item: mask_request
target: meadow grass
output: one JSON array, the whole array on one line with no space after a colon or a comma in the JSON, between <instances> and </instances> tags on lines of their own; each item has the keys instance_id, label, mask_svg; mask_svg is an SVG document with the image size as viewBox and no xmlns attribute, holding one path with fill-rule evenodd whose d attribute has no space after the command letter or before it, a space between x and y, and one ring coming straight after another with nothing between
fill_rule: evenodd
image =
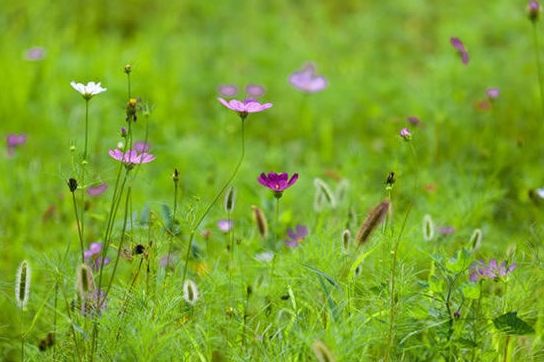
<instances>
[{"instance_id":1,"label":"meadow grass","mask_svg":"<svg viewBox=\"0 0 544 362\"><path fill-rule=\"evenodd\" d=\"M425 0L369 1L155 1L96 2L31 0L19 2L3 0L0 18L0 135L26 134L25 143L5 150L0 159L0 245L6 252L0 262L0 358L7 361L90 360L150 361L193 360L318 361L544 361L544 279L542 253L544 168L541 146L544 117L538 62L544 27L528 19L525 1L500 0L480 3L464 0L444 4ZM244 156L240 159L242 123L238 114L218 103L218 85L235 84L242 100L246 84L264 85L265 93L258 101L273 103L272 108L248 115L244 122ZM287 78L310 60L329 83L322 91L309 94L294 88ZM155 160L128 168L108 155L109 150L134 148L137 141L146 141ZM299 179L282 193L281 202L256 180L262 172L299 173ZM69 82L98 81L108 90L88 100L88 163L83 165L87 103ZM470 61L465 64L449 40L458 36L468 51ZM46 51L42 59L29 61L24 52L37 45ZM32 268L30 287L17 271L23 260ZM224 191L235 188L235 207L224 209ZM89 187L107 183L107 191L95 197L86 194ZM269 226L265 236L253 215L258 208ZM216 224L221 220L232 221L233 228L225 233ZM496 86L500 91L498 98L489 99L486 90ZM406 120L411 115L421 120L416 126ZM101 269L100 257L110 258Z\"/></svg>"}]
</instances>

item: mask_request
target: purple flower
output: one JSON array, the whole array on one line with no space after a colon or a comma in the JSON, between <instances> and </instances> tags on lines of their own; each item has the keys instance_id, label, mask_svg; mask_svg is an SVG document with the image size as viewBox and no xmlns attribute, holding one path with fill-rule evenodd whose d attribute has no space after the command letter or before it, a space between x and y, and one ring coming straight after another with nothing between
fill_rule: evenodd
<instances>
[{"instance_id":1,"label":"purple flower","mask_svg":"<svg viewBox=\"0 0 544 362\"><path fill-rule=\"evenodd\" d=\"M249 113L254 113L263 111L272 107L272 103L266 103L262 104L255 100L251 99L247 99L243 101L235 100L235 99L228 101L222 98L217 98L225 107L238 113L242 119L245 119Z\"/></svg>"},{"instance_id":2,"label":"purple flower","mask_svg":"<svg viewBox=\"0 0 544 362\"><path fill-rule=\"evenodd\" d=\"M100 256L103 247L102 243L95 242L90 244L89 249L84 251L84 257L85 263L91 266L94 271L99 271L101 264L108 265L110 262L110 258Z\"/></svg>"},{"instance_id":3,"label":"purple flower","mask_svg":"<svg viewBox=\"0 0 544 362\"><path fill-rule=\"evenodd\" d=\"M277 198L281 197L283 191L290 187L297 181L299 176L298 173L293 174L289 180L288 173L282 173L278 174L273 172L267 174L263 173L258 177L258 182L264 186L272 190Z\"/></svg>"},{"instance_id":4,"label":"purple flower","mask_svg":"<svg viewBox=\"0 0 544 362\"><path fill-rule=\"evenodd\" d=\"M228 220L224 219L218 221L217 225L220 231L227 233L232 229L233 225L233 221L232 220Z\"/></svg>"},{"instance_id":5,"label":"purple flower","mask_svg":"<svg viewBox=\"0 0 544 362\"><path fill-rule=\"evenodd\" d=\"M126 166L131 167L136 164L143 164L151 162L155 159L155 156L149 153L145 152L139 152L136 150L129 150L125 152L119 149L109 150L109 154L112 158L125 164Z\"/></svg>"},{"instance_id":6,"label":"purple flower","mask_svg":"<svg viewBox=\"0 0 544 362\"><path fill-rule=\"evenodd\" d=\"M8 156L11 157L13 156L17 147L26 143L27 137L25 134L10 134L6 136L6 141Z\"/></svg>"},{"instance_id":7,"label":"purple flower","mask_svg":"<svg viewBox=\"0 0 544 362\"><path fill-rule=\"evenodd\" d=\"M406 141L409 141L411 139L412 135L409 129L407 128L403 128L399 133L402 138Z\"/></svg>"},{"instance_id":8,"label":"purple flower","mask_svg":"<svg viewBox=\"0 0 544 362\"><path fill-rule=\"evenodd\" d=\"M481 261L476 263L471 267L470 280L473 282L477 282L484 279L494 280L496 281L507 276L510 273L515 270L516 264L514 263L507 267L506 261L501 262L503 263L498 264L496 259L491 259L487 264Z\"/></svg>"},{"instance_id":9,"label":"purple flower","mask_svg":"<svg viewBox=\"0 0 544 362\"><path fill-rule=\"evenodd\" d=\"M100 184L93 186L89 187L87 191L88 195L94 197L100 196L101 195L107 190L108 186L106 183L100 183Z\"/></svg>"},{"instance_id":10,"label":"purple flower","mask_svg":"<svg viewBox=\"0 0 544 362\"><path fill-rule=\"evenodd\" d=\"M37 61L42 60L45 56L45 49L42 47L34 47L27 49L25 53L25 59L29 61Z\"/></svg>"},{"instance_id":11,"label":"purple flower","mask_svg":"<svg viewBox=\"0 0 544 362\"><path fill-rule=\"evenodd\" d=\"M292 73L289 78L289 83L299 90L309 93L313 93L321 91L326 88L328 84L326 79L322 76L317 75L315 71L315 67L312 63L307 63L302 70Z\"/></svg>"},{"instance_id":12,"label":"purple flower","mask_svg":"<svg viewBox=\"0 0 544 362\"><path fill-rule=\"evenodd\" d=\"M499 98L500 92L499 88L488 88L486 91L486 93L489 99L492 100Z\"/></svg>"},{"instance_id":13,"label":"purple flower","mask_svg":"<svg viewBox=\"0 0 544 362\"><path fill-rule=\"evenodd\" d=\"M238 90L236 86L228 84L223 84L225 85L220 85L218 88L218 93L223 97L234 97L237 93Z\"/></svg>"},{"instance_id":14,"label":"purple flower","mask_svg":"<svg viewBox=\"0 0 544 362\"><path fill-rule=\"evenodd\" d=\"M139 141L134 143L133 148L136 152L141 153L145 153L149 152L150 149L150 145L147 143L143 141Z\"/></svg>"},{"instance_id":15,"label":"purple flower","mask_svg":"<svg viewBox=\"0 0 544 362\"><path fill-rule=\"evenodd\" d=\"M455 231L455 229L451 226L443 226L438 228L438 233L442 235L450 235L454 233Z\"/></svg>"},{"instance_id":16,"label":"purple flower","mask_svg":"<svg viewBox=\"0 0 544 362\"><path fill-rule=\"evenodd\" d=\"M418 126L420 123L421 122L419 118L415 116L410 116L406 118L408 122L409 123L414 126Z\"/></svg>"},{"instance_id":17,"label":"purple flower","mask_svg":"<svg viewBox=\"0 0 544 362\"><path fill-rule=\"evenodd\" d=\"M469 60L469 56L467 51L464 45L460 39L453 36L450 40L451 45L457 50L459 55L461 58L463 64L468 64Z\"/></svg>"},{"instance_id":18,"label":"purple flower","mask_svg":"<svg viewBox=\"0 0 544 362\"><path fill-rule=\"evenodd\" d=\"M285 242L287 246L293 248L299 246L300 243L305 239L308 234L308 230L306 226L301 225L297 225L295 229L289 228L288 231L288 238Z\"/></svg>"},{"instance_id":19,"label":"purple flower","mask_svg":"<svg viewBox=\"0 0 544 362\"><path fill-rule=\"evenodd\" d=\"M246 86L246 94L251 98L256 98L261 97L265 94L265 90L262 86L254 84L251 84Z\"/></svg>"}]
</instances>

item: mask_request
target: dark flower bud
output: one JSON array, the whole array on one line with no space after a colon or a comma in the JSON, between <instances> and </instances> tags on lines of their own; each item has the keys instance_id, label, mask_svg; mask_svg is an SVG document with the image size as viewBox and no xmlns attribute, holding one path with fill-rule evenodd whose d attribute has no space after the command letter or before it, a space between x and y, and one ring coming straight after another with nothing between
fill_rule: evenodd
<instances>
[{"instance_id":1,"label":"dark flower bud","mask_svg":"<svg viewBox=\"0 0 544 362\"><path fill-rule=\"evenodd\" d=\"M539 2L535 0L531 0L528 5L527 8L527 12L529 20L534 23L534 22L538 21L539 16L540 12L540 6Z\"/></svg>"},{"instance_id":2,"label":"dark flower bud","mask_svg":"<svg viewBox=\"0 0 544 362\"><path fill-rule=\"evenodd\" d=\"M176 183L179 181L179 171L175 167L172 177L173 182Z\"/></svg>"},{"instance_id":3,"label":"dark flower bud","mask_svg":"<svg viewBox=\"0 0 544 362\"><path fill-rule=\"evenodd\" d=\"M127 129L124 127L123 126L120 130L120 133L122 138L126 138L128 134Z\"/></svg>"},{"instance_id":4,"label":"dark flower bud","mask_svg":"<svg viewBox=\"0 0 544 362\"><path fill-rule=\"evenodd\" d=\"M395 174L392 170L388 175L386 181L386 187L387 189L391 189L394 184L396 180L395 178Z\"/></svg>"},{"instance_id":5,"label":"dark flower bud","mask_svg":"<svg viewBox=\"0 0 544 362\"><path fill-rule=\"evenodd\" d=\"M145 249L144 245L140 244L138 244L134 247L133 251L133 255L139 255L144 253Z\"/></svg>"},{"instance_id":6,"label":"dark flower bud","mask_svg":"<svg viewBox=\"0 0 544 362\"><path fill-rule=\"evenodd\" d=\"M73 178L70 178L67 182L67 184L71 193L75 192L77 190L78 186L77 180Z\"/></svg>"}]
</instances>

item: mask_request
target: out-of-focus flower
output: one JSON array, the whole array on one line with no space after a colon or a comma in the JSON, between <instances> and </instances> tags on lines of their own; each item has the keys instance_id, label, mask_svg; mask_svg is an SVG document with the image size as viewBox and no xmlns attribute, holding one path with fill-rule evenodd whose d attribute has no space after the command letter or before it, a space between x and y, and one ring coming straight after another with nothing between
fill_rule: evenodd
<instances>
[{"instance_id":1,"label":"out-of-focus flower","mask_svg":"<svg viewBox=\"0 0 544 362\"><path fill-rule=\"evenodd\" d=\"M129 150L125 152L119 149L109 150L109 155L114 159L123 163L128 167L131 167L135 165L148 163L153 161L155 158L155 156L149 153L143 152L139 152L135 150Z\"/></svg>"},{"instance_id":2,"label":"out-of-focus flower","mask_svg":"<svg viewBox=\"0 0 544 362\"><path fill-rule=\"evenodd\" d=\"M159 261L159 265L163 268L170 268L174 267L177 262L177 256L173 254L169 254L161 257Z\"/></svg>"},{"instance_id":3,"label":"out-of-focus flower","mask_svg":"<svg viewBox=\"0 0 544 362\"><path fill-rule=\"evenodd\" d=\"M451 45L456 49L458 53L461 58L463 64L467 65L469 61L469 57L468 52L465 47L463 43L459 38L453 37L450 40Z\"/></svg>"},{"instance_id":4,"label":"out-of-focus flower","mask_svg":"<svg viewBox=\"0 0 544 362\"><path fill-rule=\"evenodd\" d=\"M264 87L256 84L250 84L246 86L246 93L248 97L252 98L256 98L261 97L265 94L265 90Z\"/></svg>"},{"instance_id":5,"label":"out-of-focus flower","mask_svg":"<svg viewBox=\"0 0 544 362\"><path fill-rule=\"evenodd\" d=\"M411 140L412 136L412 135L409 129L407 128L403 128L399 133L400 136L406 141L407 141Z\"/></svg>"},{"instance_id":6,"label":"out-of-focus flower","mask_svg":"<svg viewBox=\"0 0 544 362\"><path fill-rule=\"evenodd\" d=\"M292 73L289 78L289 83L299 90L309 93L313 93L321 91L326 88L328 84L326 79L322 76L316 74L315 66L311 63L307 63L302 70Z\"/></svg>"},{"instance_id":7,"label":"out-of-focus flower","mask_svg":"<svg viewBox=\"0 0 544 362\"><path fill-rule=\"evenodd\" d=\"M218 88L218 92L220 96L225 97L233 97L237 95L238 90L236 86L228 84L223 84L225 85L220 85Z\"/></svg>"},{"instance_id":8,"label":"out-of-focus flower","mask_svg":"<svg viewBox=\"0 0 544 362\"><path fill-rule=\"evenodd\" d=\"M535 0L531 0L528 4L527 9L527 13L528 17L533 23L537 21L539 17L540 11L540 6L539 2Z\"/></svg>"},{"instance_id":9,"label":"out-of-focus flower","mask_svg":"<svg viewBox=\"0 0 544 362\"><path fill-rule=\"evenodd\" d=\"M499 88L488 88L486 91L487 97L491 100L497 99L500 95L500 91Z\"/></svg>"},{"instance_id":10,"label":"out-of-focus flower","mask_svg":"<svg viewBox=\"0 0 544 362\"><path fill-rule=\"evenodd\" d=\"M288 238L285 242L287 246L293 248L299 246L300 243L305 239L308 234L308 230L306 226L302 225L297 225L294 229L290 228L289 230L288 228Z\"/></svg>"},{"instance_id":11,"label":"out-of-focus flower","mask_svg":"<svg viewBox=\"0 0 544 362\"><path fill-rule=\"evenodd\" d=\"M224 219L218 221L217 225L220 231L224 232L222 233L227 233L232 229L233 225L233 221L232 220L228 220Z\"/></svg>"},{"instance_id":12,"label":"out-of-focus flower","mask_svg":"<svg viewBox=\"0 0 544 362\"><path fill-rule=\"evenodd\" d=\"M100 82L97 83L93 82L88 82L86 85L81 83L77 83L74 80L70 83L73 88L82 95L84 99L89 100L95 95L105 92L107 89L102 87Z\"/></svg>"},{"instance_id":13,"label":"out-of-focus flower","mask_svg":"<svg viewBox=\"0 0 544 362\"><path fill-rule=\"evenodd\" d=\"M421 122L419 118L415 116L410 116L406 118L408 122L409 123L414 126L418 126L420 123Z\"/></svg>"},{"instance_id":14,"label":"out-of-focus flower","mask_svg":"<svg viewBox=\"0 0 544 362\"><path fill-rule=\"evenodd\" d=\"M45 49L42 47L31 47L25 51L25 57L24 55L25 60L32 61L39 61L43 59L45 57L46 53Z\"/></svg>"},{"instance_id":15,"label":"out-of-focus flower","mask_svg":"<svg viewBox=\"0 0 544 362\"><path fill-rule=\"evenodd\" d=\"M136 152L141 153L145 153L149 152L150 149L150 145L147 143L143 141L139 141L134 143L133 148Z\"/></svg>"},{"instance_id":16,"label":"out-of-focus flower","mask_svg":"<svg viewBox=\"0 0 544 362\"><path fill-rule=\"evenodd\" d=\"M442 235L450 235L454 233L455 231L455 229L451 226L442 226L438 228L438 233Z\"/></svg>"},{"instance_id":17,"label":"out-of-focus flower","mask_svg":"<svg viewBox=\"0 0 544 362\"><path fill-rule=\"evenodd\" d=\"M290 179L287 173L279 173L271 172L267 174L263 173L262 172L258 178L258 182L262 185L268 188L274 192L275 197L280 198L283 192L283 191L295 184L299 176L297 172L293 174Z\"/></svg>"},{"instance_id":18,"label":"out-of-focus flower","mask_svg":"<svg viewBox=\"0 0 544 362\"><path fill-rule=\"evenodd\" d=\"M100 196L101 195L107 190L108 186L106 183L100 183L100 184L93 186L89 187L87 190L88 195L94 197Z\"/></svg>"},{"instance_id":19,"label":"out-of-focus flower","mask_svg":"<svg viewBox=\"0 0 544 362\"><path fill-rule=\"evenodd\" d=\"M27 137L25 134L8 134L6 137L6 142L8 157L13 157L15 153L16 148L26 143Z\"/></svg>"},{"instance_id":20,"label":"out-of-focus flower","mask_svg":"<svg viewBox=\"0 0 544 362\"><path fill-rule=\"evenodd\" d=\"M272 103L265 103L261 104L261 103L257 101L252 99L248 99L241 101L233 99L229 101L222 98L218 98L219 102L227 108L234 111L238 113L241 118L244 119L248 116L249 113L255 113L263 111L272 107Z\"/></svg>"},{"instance_id":21,"label":"out-of-focus flower","mask_svg":"<svg viewBox=\"0 0 544 362\"><path fill-rule=\"evenodd\" d=\"M494 280L496 281L507 276L509 274L515 270L517 265L514 263L508 266L505 260L499 264L496 259L491 259L487 264L481 261L476 263L471 267L470 280L473 282L477 282L484 279Z\"/></svg>"},{"instance_id":22,"label":"out-of-focus flower","mask_svg":"<svg viewBox=\"0 0 544 362\"><path fill-rule=\"evenodd\" d=\"M101 264L107 265L111 262L109 257L104 257L104 258L100 255L103 247L102 243L95 242L90 244L89 249L84 251L84 257L85 263L92 267L93 271L97 271L100 270Z\"/></svg>"}]
</instances>

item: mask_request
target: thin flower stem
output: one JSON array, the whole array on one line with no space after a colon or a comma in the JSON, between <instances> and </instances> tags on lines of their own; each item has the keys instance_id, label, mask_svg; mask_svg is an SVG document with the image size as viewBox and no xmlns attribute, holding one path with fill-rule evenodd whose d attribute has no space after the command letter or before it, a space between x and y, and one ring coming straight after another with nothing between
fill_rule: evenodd
<instances>
[{"instance_id":1,"label":"thin flower stem","mask_svg":"<svg viewBox=\"0 0 544 362\"><path fill-rule=\"evenodd\" d=\"M85 218L85 189L86 169L88 162L88 138L89 130L88 132L89 109L89 103L90 99L85 99L85 139L83 157L82 163L81 182L81 214L80 221L78 221L78 230L81 243L82 263L84 262L84 242L85 226L84 222ZM78 218L77 209L76 211L76 219Z\"/></svg>"},{"instance_id":2,"label":"thin flower stem","mask_svg":"<svg viewBox=\"0 0 544 362\"><path fill-rule=\"evenodd\" d=\"M178 181L174 179L174 191L173 210L171 224L169 236L169 245L168 249L167 258L170 258L170 256L172 252L173 240L175 236L176 235L174 230L173 229L175 225L176 219L177 208L178 190ZM165 280L166 282L166 277Z\"/></svg>"},{"instance_id":3,"label":"thin flower stem","mask_svg":"<svg viewBox=\"0 0 544 362\"><path fill-rule=\"evenodd\" d=\"M85 162L87 161L88 151L88 129L89 109L89 99L86 99L85 102L85 139L84 144L83 161Z\"/></svg>"},{"instance_id":4,"label":"thin flower stem","mask_svg":"<svg viewBox=\"0 0 544 362\"><path fill-rule=\"evenodd\" d=\"M278 242L279 236L280 227L279 218L280 202L280 198L278 197L276 197L275 220L275 229L274 248Z\"/></svg>"},{"instance_id":5,"label":"thin flower stem","mask_svg":"<svg viewBox=\"0 0 544 362\"><path fill-rule=\"evenodd\" d=\"M81 262L84 263L84 248L83 233L81 224L79 219L78 212L77 204L75 196L75 192L72 192L72 196L74 212L76 219L76 221L80 243L81 253ZM83 189L82 192L84 192Z\"/></svg>"},{"instance_id":6,"label":"thin flower stem","mask_svg":"<svg viewBox=\"0 0 544 362\"><path fill-rule=\"evenodd\" d=\"M540 96L541 105L542 109L542 114L544 117L544 87L542 69L542 65L540 53L540 43L537 25L535 21L533 23L534 43L536 59L538 76Z\"/></svg>"},{"instance_id":7,"label":"thin flower stem","mask_svg":"<svg viewBox=\"0 0 544 362\"><path fill-rule=\"evenodd\" d=\"M245 120L246 119L242 118L241 141L241 153L240 158L236 165L232 174L208 206L192 228L191 231L187 248L183 273L181 284L183 285L185 281L187 273L189 257L195 233L198 228L210 211L215 204L227 188L232 182L236 176L243 162L245 155Z\"/></svg>"}]
</instances>

